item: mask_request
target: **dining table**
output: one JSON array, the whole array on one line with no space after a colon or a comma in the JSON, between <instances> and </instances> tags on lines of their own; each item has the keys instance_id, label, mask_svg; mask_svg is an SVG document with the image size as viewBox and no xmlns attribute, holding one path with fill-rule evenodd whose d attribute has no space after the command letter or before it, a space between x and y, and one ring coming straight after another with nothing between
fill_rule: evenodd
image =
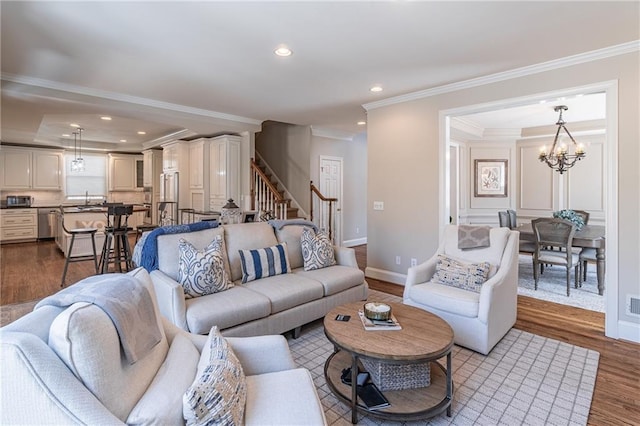
<instances>
[{"instance_id":1,"label":"dining table","mask_svg":"<svg viewBox=\"0 0 640 426\"><path fill-rule=\"evenodd\" d=\"M596 248L596 254L597 284L599 295L603 295L605 285L604 281L605 271L605 226L599 225L589 225L587 224L575 232L572 242L572 247L587 248ZM530 223L522 223L515 230L520 231L520 240L535 242L535 236L532 227Z\"/></svg>"}]
</instances>

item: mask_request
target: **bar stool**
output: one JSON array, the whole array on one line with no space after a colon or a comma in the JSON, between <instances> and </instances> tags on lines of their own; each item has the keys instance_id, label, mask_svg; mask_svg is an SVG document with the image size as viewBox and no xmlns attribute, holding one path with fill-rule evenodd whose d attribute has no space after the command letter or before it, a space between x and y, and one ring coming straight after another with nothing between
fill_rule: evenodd
<instances>
[{"instance_id":1,"label":"bar stool","mask_svg":"<svg viewBox=\"0 0 640 426\"><path fill-rule=\"evenodd\" d=\"M138 225L136 228L136 244L144 232L146 232L158 228L158 225L149 224L145 224L143 225Z\"/></svg>"},{"instance_id":2,"label":"bar stool","mask_svg":"<svg viewBox=\"0 0 640 426\"><path fill-rule=\"evenodd\" d=\"M113 263L118 272L122 272L122 262L124 262L126 271L132 270L133 266L131 251L127 233L133 229L128 226L128 218L133 212L133 205L115 204L107 204L107 225L104 230L105 234L105 240L102 251L100 261L100 267L101 273L108 273L109 264Z\"/></svg>"},{"instance_id":3,"label":"bar stool","mask_svg":"<svg viewBox=\"0 0 640 426\"><path fill-rule=\"evenodd\" d=\"M64 216L64 208L60 205L60 222L64 232L71 235L71 240L67 254L61 282L61 287L64 287L64 285L69 263L93 260L96 274L98 274L99 268L95 242L95 235L97 231L97 228L81 228L67 229L65 225ZM75 239L79 235L89 235L91 239L93 255L87 255L77 256L72 258L73 250Z\"/></svg>"}]
</instances>

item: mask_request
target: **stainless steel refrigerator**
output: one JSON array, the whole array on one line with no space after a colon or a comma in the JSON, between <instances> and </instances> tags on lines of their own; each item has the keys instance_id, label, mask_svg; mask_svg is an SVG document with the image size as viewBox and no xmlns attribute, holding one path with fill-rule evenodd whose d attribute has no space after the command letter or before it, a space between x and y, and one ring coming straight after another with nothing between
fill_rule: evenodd
<instances>
[{"instance_id":1,"label":"stainless steel refrigerator","mask_svg":"<svg viewBox=\"0 0 640 426\"><path fill-rule=\"evenodd\" d=\"M160 200L158 201L159 225L163 226L170 225L175 225L179 223L178 211L179 191L179 172L165 172L160 175Z\"/></svg>"}]
</instances>

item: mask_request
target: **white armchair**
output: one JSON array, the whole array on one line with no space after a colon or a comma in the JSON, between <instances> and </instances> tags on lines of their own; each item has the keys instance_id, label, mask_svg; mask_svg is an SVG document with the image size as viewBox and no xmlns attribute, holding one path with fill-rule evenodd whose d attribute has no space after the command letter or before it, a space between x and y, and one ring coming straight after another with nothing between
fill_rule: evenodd
<instances>
[{"instance_id":1,"label":"white armchair","mask_svg":"<svg viewBox=\"0 0 640 426\"><path fill-rule=\"evenodd\" d=\"M429 260L408 270L403 299L405 304L417 307L436 314L448 322L454 331L454 343L486 355L515 323L517 312L518 248L519 232L504 228L491 228L490 233L490 247L460 250L458 246L458 228L454 225L448 225L437 252ZM433 282L432 278L436 271L437 260L440 253L468 263L489 262L491 267L487 281L483 283L479 293Z\"/></svg>"}]
</instances>

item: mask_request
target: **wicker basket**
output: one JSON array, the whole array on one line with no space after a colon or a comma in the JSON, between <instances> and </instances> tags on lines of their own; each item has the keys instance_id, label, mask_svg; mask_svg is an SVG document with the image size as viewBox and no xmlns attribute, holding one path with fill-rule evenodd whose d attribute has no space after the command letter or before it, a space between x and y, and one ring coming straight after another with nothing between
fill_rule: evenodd
<instances>
[{"instance_id":1,"label":"wicker basket","mask_svg":"<svg viewBox=\"0 0 640 426\"><path fill-rule=\"evenodd\" d=\"M430 374L431 366L429 362L417 364L397 364L381 362L376 360L362 357L360 360L364 367L369 373L372 380L381 391L409 389L412 388L426 387L430 385Z\"/></svg>"}]
</instances>

